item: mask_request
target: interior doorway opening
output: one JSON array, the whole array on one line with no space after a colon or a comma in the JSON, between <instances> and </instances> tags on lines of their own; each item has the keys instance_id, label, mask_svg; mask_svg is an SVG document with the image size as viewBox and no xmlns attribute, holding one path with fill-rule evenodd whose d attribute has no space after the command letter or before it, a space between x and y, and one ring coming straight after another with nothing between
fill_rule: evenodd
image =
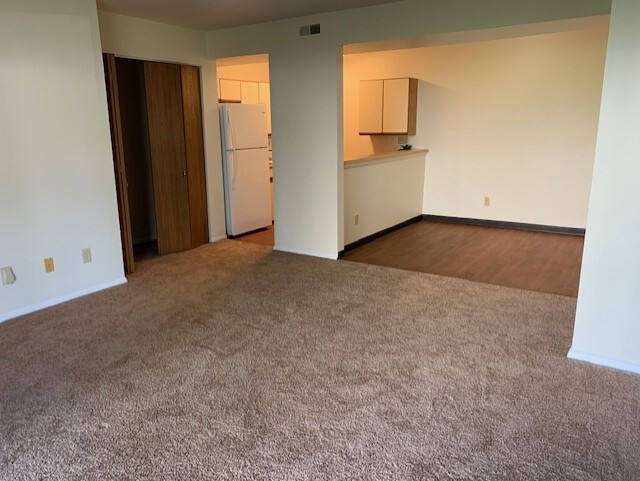
<instances>
[{"instance_id":1,"label":"interior doorway opening","mask_svg":"<svg viewBox=\"0 0 640 481\"><path fill-rule=\"evenodd\" d=\"M124 262L126 275L134 272L136 263L149 257L191 249L208 242L208 225L200 73L200 67L116 57L105 53L104 60L108 98Z\"/></svg>"},{"instance_id":2,"label":"interior doorway opening","mask_svg":"<svg viewBox=\"0 0 640 481\"><path fill-rule=\"evenodd\" d=\"M275 219L274 196L274 164L272 143L270 79L269 72L269 58L267 54L220 59L216 60L217 87L220 112L226 223L228 237L240 241L274 247L274 227Z\"/></svg>"},{"instance_id":3,"label":"interior doorway opening","mask_svg":"<svg viewBox=\"0 0 640 481\"><path fill-rule=\"evenodd\" d=\"M593 166L608 33L609 16L598 17L343 46L344 230L344 259L569 296L577 296ZM531 147L543 138L545 153Z\"/></svg>"}]
</instances>

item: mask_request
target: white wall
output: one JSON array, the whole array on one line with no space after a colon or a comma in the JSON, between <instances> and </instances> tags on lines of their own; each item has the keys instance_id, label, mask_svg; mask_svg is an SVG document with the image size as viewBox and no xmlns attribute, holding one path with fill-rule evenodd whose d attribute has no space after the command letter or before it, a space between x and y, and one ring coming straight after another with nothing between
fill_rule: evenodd
<instances>
[{"instance_id":1,"label":"white wall","mask_svg":"<svg viewBox=\"0 0 640 481\"><path fill-rule=\"evenodd\" d=\"M0 266L12 265L18 280L14 285L0 286L0 321L87 292L125 281L124 277L105 86L95 2L90 0L59 0L46 2L31 0L4 0L0 5L0 167ZM55 272L46 274L42 263L45 257L54 257ZM82 264L81 248L92 248L93 263Z\"/></svg>"},{"instance_id":2,"label":"white wall","mask_svg":"<svg viewBox=\"0 0 640 481\"><path fill-rule=\"evenodd\" d=\"M640 3L636 0L614 0L612 14L593 182L573 344L569 356L640 373L640 252L638 245L640 234L640 159L638 143L640 128L640 33L638 26L640 19Z\"/></svg>"},{"instance_id":3,"label":"white wall","mask_svg":"<svg viewBox=\"0 0 640 481\"><path fill-rule=\"evenodd\" d=\"M424 152L411 155L361 163L347 164L344 171L345 241L347 245L365 237L401 223L422 214L422 207L424 186L425 156ZM359 223L354 222L357 214Z\"/></svg>"},{"instance_id":4,"label":"white wall","mask_svg":"<svg viewBox=\"0 0 640 481\"><path fill-rule=\"evenodd\" d=\"M534 2L527 0L488 0L481 2L470 2L466 0L408 0L388 4L210 32L207 35L210 58L218 58L268 53L270 57L274 157L278 160L274 171L277 248L335 258L344 244L340 228L343 206L341 178L342 158L341 100L342 58L340 46L352 43L393 39L531 23L609 13L610 0L541 0ZM322 24L322 35L298 37L298 26L317 22Z\"/></svg>"},{"instance_id":5,"label":"white wall","mask_svg":"<svg viewBox=\"0 0 640 481\"><path fill-rule=\"evenodd\" d=\"M413 77L419 79L417 135L409 137L409 142L417 147L430 149L427 163L423 212L429 214L584 228L586 223L608 31L608 17L603 17L600 27L566 32L461 44L351 55L344 57L344 116L345 158L397 149L398 138L394 136L359 136L358 131L359 80L382 78ZM491 207L483 207L483 196L491 196Z\"/></svg>"},{"instance_id":6,"label":"white wall","mask_svg":"<svg viewBox=\"0 0 640 481\"><path fill-rule=\"evenodd\" d=\"M206 57L206 48L205 33L200 31L171 26L155 22L99 11L100 32L103 51L124 57L187 64L201 67L201 74L206 168L209 223L209 237L211 241L226 237L219 123L216 70L215 62Z\"/></svg>"}]
</instances>

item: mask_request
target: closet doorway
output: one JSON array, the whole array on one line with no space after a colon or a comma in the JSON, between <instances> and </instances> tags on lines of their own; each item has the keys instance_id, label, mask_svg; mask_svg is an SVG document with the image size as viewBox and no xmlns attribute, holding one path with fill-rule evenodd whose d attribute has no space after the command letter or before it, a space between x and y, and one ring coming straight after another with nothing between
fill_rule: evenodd
<instances>
[{"instance_id":1,"label":"closet doorway","mask_svg":"<svg viewBox=\"0 0 640 481\"><path fill-rule=\"evenodd\" d=\"M107 88L124 262L126 274L134 272L136 259L187 250L208 242L208 222L200 82L200 73L198 67L115 57L111 54L104 54L104 60Z\"/></svg>"}]
</instances>

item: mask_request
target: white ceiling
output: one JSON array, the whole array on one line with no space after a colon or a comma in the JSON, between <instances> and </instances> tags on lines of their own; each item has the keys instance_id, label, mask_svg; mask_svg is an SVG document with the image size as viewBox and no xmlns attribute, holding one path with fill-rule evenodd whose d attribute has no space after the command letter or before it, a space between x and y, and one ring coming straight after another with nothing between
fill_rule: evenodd
<instances>
[{"instance_id":1,"label":"white ceiling","mask_svg":"<svg viewBox=\"0 0 640 481\"><path fill-rule=\"evenodd\" d=\"M97 0L99 10L201 30L210 30L259 23L320 13L393 2L398 0Z\"/></svg>"}]
</instances>

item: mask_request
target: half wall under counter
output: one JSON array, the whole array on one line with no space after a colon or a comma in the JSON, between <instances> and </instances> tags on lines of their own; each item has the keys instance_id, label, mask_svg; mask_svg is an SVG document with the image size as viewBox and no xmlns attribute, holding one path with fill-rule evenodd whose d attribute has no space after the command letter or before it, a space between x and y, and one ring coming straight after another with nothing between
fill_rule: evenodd
<instances>
[{"instance_id":1,"label":"half wall under counter","mask_svg":"<svg viewBox=\"0 0 640 481\"><path fill-rule=\"evenodd\" d=\"M418 150L386 152L344 160L344 221L345 249L352 248L352 244L379 233L422 215L425 178L425 163L428 149L416 149Z\"/></svg>"}]
</instances>

